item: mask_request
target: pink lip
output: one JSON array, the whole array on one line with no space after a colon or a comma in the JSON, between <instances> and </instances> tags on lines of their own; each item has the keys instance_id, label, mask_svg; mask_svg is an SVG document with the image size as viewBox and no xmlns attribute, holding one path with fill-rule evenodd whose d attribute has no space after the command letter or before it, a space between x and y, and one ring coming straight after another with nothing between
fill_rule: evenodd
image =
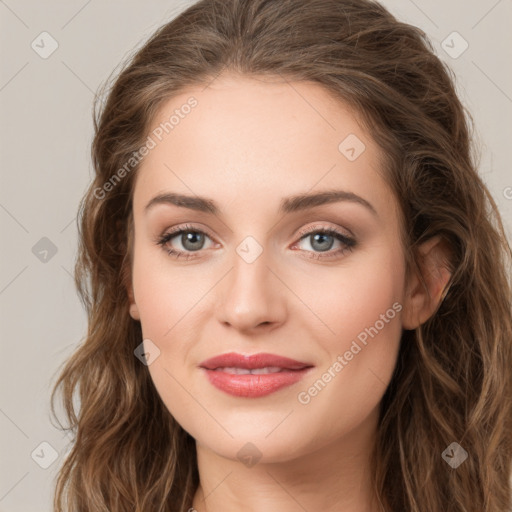
<instances>
[{"instance_id":1,"label":"pink lip","mask_svg":"<svg viewBox=\"0 0 512 512\"><path fill-rule=\"evenodd\" d=\"M271 354L263 353L246 356L235 353L227 353L209 359L198 365L205 371L210 383L219 389L231 395L241 397L261 397L298 382L311 369L312 365L288 358ZM249 370L268 367L279 367L283 369L277 373L259 374L232 374L217 369L226 367L243 368Z\"/></svg>"},{"instance_id":2,"label":"pink lip","mask_svg":"<svg viewBox=\"0 0 512 512\"><path fill-rule=\"evenodd\" d=\"M202 362L199 366L208 369L213 369L224 367L233 367L249 369L254 369L268 367L280 367L284 369L295 370L299 370L313 365L288 358L267 353L260 353L246 356L241 354L231 352L208 359Z\"/></svg>"}]
</instances>

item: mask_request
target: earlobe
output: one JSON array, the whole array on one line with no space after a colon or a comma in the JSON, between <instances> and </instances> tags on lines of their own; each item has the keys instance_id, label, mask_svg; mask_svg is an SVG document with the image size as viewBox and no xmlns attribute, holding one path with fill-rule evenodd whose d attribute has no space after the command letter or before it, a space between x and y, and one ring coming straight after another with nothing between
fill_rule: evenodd
<instances>
[{"instance_id":1,"label":"earlobe","mask_svg":"<svg viewBox=\"0 0 512 512\"><path fill-rule=\"evenodd\" d=\"M420 246L418 261L420 275L416 272L409 277L406 287L406 294L402 316L402 325L404 329L411 330L417 328L428 320L436 312L448 290L447 286L452 274L450 270L450 250L445 240L437 236L430 239Z\"/></svg>"},{"instance_id":2,"label":"earlobe","mask_svg":"<svg viewBox=\"0 0 512 512\"><path fill-rule=\"evenodd\" d=\"M131 317L135 320L141 321L140 320L140 316L139 314L137 305L135 303L131 303L130 305L129 312Z\"/></svg>"}]
</instances>

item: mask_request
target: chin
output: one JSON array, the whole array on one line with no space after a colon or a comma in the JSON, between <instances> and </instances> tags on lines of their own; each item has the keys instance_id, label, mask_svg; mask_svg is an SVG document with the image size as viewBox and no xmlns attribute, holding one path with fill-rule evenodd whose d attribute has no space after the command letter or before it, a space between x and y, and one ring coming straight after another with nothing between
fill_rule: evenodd
<instances>
[{"instance_id":1,"label":"chin","mask_svg":"<svg viewBox=\"0 0 512 512\"><path fill-rule=\"evenodd\" d=\"M190 434L196 439L197 444L222 457L233 460L238 460L249 468L257 459L257 463L284 463L313 451L318 447L320 434L306 437L306 433L299 423L295 422L290 423L286 420L280 425L286 414L281 414L278 421L273 420L267 422L260 419L251 421L247 415L241 415L236 422L223 421L223 425L229 433L220 427L208 432L204 425L191 429Z\"/></svg>"}]
</instances>

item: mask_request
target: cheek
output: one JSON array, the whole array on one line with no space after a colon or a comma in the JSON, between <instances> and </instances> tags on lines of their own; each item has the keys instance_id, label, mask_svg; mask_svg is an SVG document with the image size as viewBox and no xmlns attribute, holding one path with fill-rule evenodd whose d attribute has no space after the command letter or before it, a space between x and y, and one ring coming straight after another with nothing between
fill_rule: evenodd
<instances>
[{"instance_id":1,"label":"cheek","mask_svg":"<svg viewBox=\"0 0 512 512\"><path fill-rule=\"evenodd\" d=\"M322 366L312 379L304 383L296 399L304 409L306 422L312 417L324 422L327 430L333 437L363 421L379 404L392 376L396 363L402 330L401 326L402 294L405 269L401 252L390 249L369 253L350 266L333 273L321 283L321 289L310 296L316 305L316 312L325 324L316 328L317 335L316 340L325 355Z\"/></svg>"},{"instance_id":2,"label":"cheek","mask_svg":"<svg viewBox=\"0 0 512 512\"><path fill-rule=\"evenodd\" d=\"M313 314L303 315L304 319L317 334L316 339L321 339L324 349L331 354L343 349L357 335L376 324L380 331L387 334L387 331L400 332L400 316L405 270L403 255L398 247L383 245L350 257L338 267L324 267L303 275L300 280L296 279L294 289Z\"/></svg>"},{"instance_id":3,"label":"cheek","mask_svg":"<svg viewBox=\"0 0 512 512\"><path fill-rule=\"evenodd\" d=\"M324 277L317 288L308 287L316 292L311 297L318 315L329 328L317 328L317 341L327 356L326 363L321 370L321 381L312 391L311 396L316 402L312 409L318 406L317 413L334 408L341 415L360 419L379 403L392 376L396 363L402 331L401 316L405 275L405 258L397 237L389 236L357 253L342 266ZM386 240L396 240L396 243L387 244ZM308 385L315 386L315 381L311 381Z\"/></svg>"},{"instance_id":4,"label":"cheek","mask_svg":"<svg viewBox=\"0 0 512 512\"><path fill-rule=\"evenodd\" d=\"M352 339L378 322L383 314L393 318L396 316L391 306L396 302L400 302L400 280L396 279L392 272L386 272L383 266L379 268L367 269L363 274L355 271L345 275L336 292L331 288L330 293L326 294L331 300L325 302L325 315L329 320L336 337L341 341ZM383 331L382 325L379 321L378 326Z\"/></svg>"},{"instance_id":5,"label":"cheek","mask_svg":"<svg viewBox=\"0 0 512 512\"><path fill-rule=\"evenodd\" d=\"M135 251L133 271L133 285L135 297L140 315L142 329L144 337L157 339L163 341L171 338L175 330L181 330L194 312L202 297L211 286L208 282L200 278L198 272L193 270L193 267L181 267L172 263L163 250L143 247Z\"/></svg>"},{"instance_id":6,"label":"cheek","mask_svg":"<svg viewBox=\"0 0 512 512\"><path fill-rule=\"evenodd\" d=\"M194 429L200 421L193 421L198 415L197 404L192 397L199 395L190 385L189 352L198 336L198 327L197 315L201 308L200 300L212 286L190 271L171 265L164 258L155 256L154 251L141 250L135 257L133 272L133 285L140 316L143 338L151 340L158 348L158 356L148 367L149 374L162 401L168 410L189 433L199 435Z\"/></svg>"}]
</instances>

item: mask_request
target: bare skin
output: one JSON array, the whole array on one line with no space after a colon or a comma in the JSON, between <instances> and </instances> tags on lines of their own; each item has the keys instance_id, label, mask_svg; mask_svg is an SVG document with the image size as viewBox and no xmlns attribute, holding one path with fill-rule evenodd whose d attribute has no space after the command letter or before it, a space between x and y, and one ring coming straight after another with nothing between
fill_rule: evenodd
<instances>
[{"instance_id":1,"label":"bare skin","mask_svg":"<svg viewBox=\"0 0 512 512\"><path fill-rule=\"evenodd\" d=\"M166 102L153 122L153 130L193 95L199 103L147 154L137 176L133 199L135 234L130 315L141 322L144 337L160 349L160 355L148 368L159 394L172 415L196 441L200 482L192 505L197 512L267 511L379 512L370 481L370 455L377 430L379 405L395 367L402 330L415 328L432 314L450 275L441 266L442 247L435 239L423 246L430 300L415 275L406 274L404 252L399 239L401 221L397 201L383 177L381 152L346 104L334 99L317 84L222 75L208 87L192 87ZM262 398L234 397L212 386L198 365L207 358L229 352L248 354L267 352L310 363L315 367L305 379ZM337 201L287 213L279 212L280 201L289 196L318 193L336 189L354 194ZM211 198L220 210L216 214L160 203L144 211L151 198L166 192ZM163 246L155 242L172 229L181 227L188 232L204 232L204 244L197 250L184 245L182 235L176 235ZM343 238L327 235L321 244L313 238L320 229L335 229ZM261 253L249 264L236 249L241 246ZM252 456L250 465L239 455L242 448ZM316 392L310 390L319 379L326 385ZM180 259L168 254L167 248L182 253ZM250 235L256 241L244 247ZM366 345L360 341L367 332Z\"/></svg>"}]
</instances>

